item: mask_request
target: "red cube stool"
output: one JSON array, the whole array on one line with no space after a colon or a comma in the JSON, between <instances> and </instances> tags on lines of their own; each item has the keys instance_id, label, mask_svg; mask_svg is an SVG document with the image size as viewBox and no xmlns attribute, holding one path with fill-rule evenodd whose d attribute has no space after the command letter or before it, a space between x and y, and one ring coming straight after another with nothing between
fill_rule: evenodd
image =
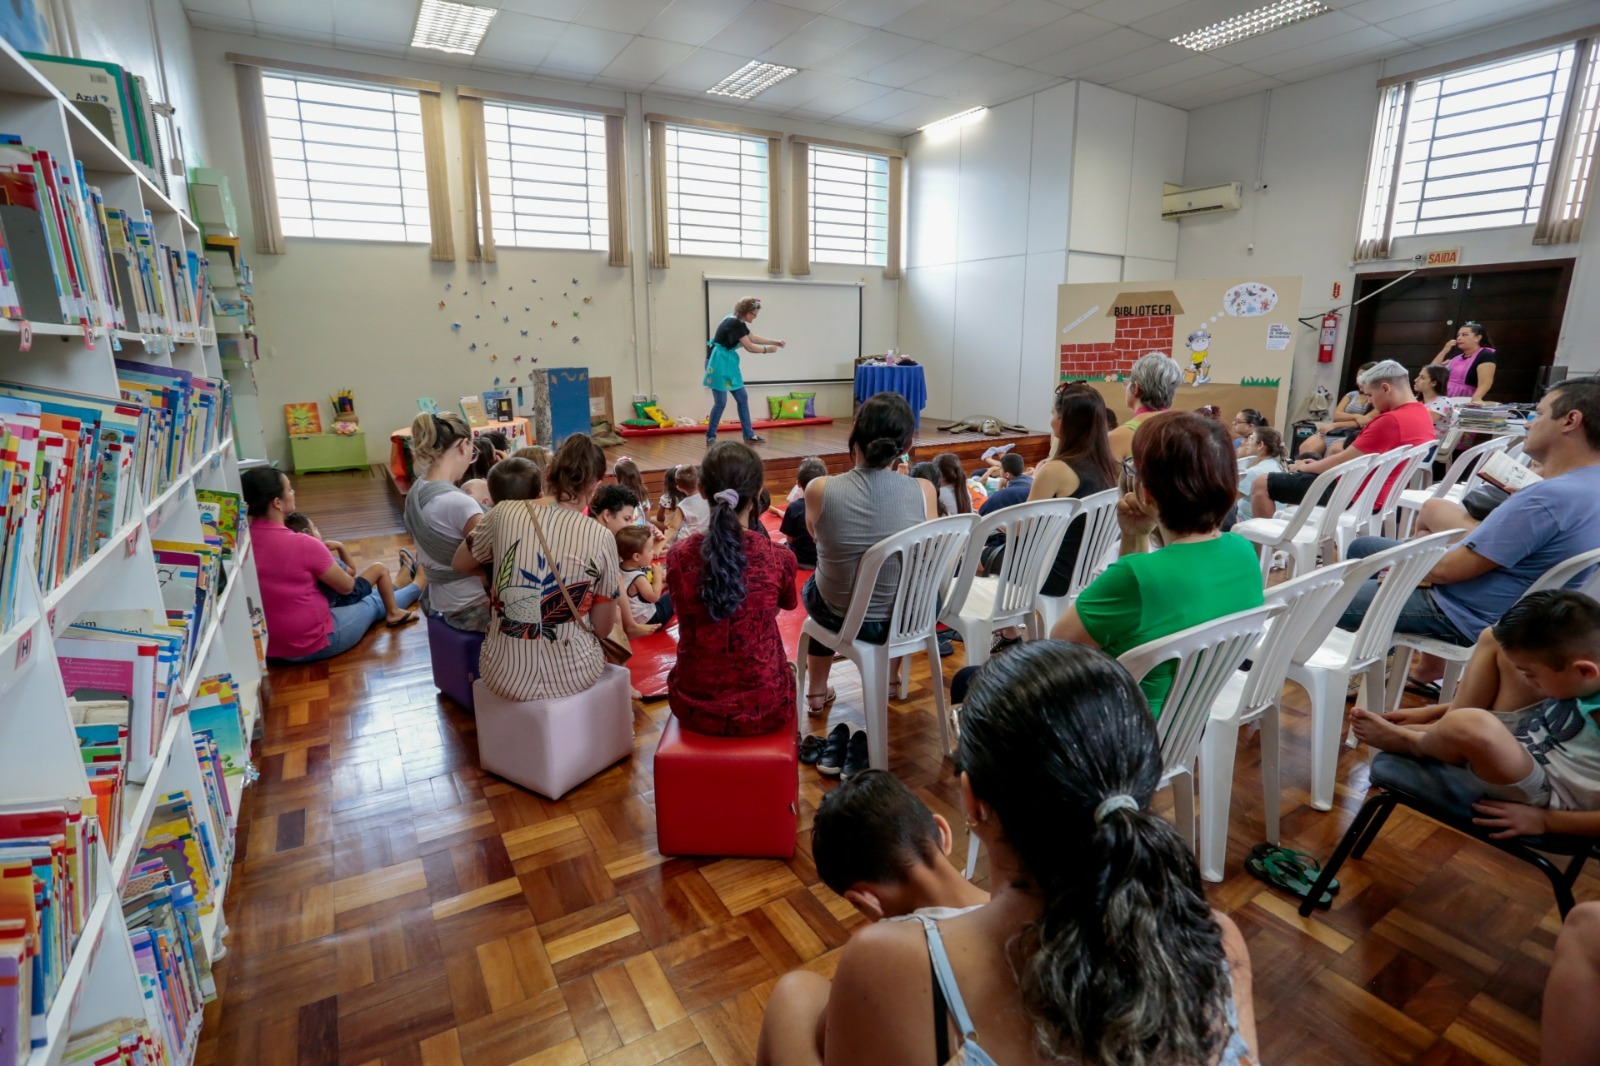
<instances>
[{"instance_id":1,"label":"red cube stool","mask_svg":"<svg viewBox=\"0 0 1600 1066\"><path fill-rule=\"evenodd\" d=\"M793 726L786 726L773 733L754 737L724 737L701 735L681 728L676 716L669 716L654 757L655 801L659 851L664 855L701 855L788 858L795 852L798 802L797 741Z\"/></svg>"}]
</instances>

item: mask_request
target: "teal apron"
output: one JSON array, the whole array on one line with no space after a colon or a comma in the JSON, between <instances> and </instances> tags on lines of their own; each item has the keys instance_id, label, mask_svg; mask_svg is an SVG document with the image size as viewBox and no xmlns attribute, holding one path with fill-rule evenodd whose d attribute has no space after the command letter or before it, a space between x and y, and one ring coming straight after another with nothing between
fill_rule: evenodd
<instances>
[{"instance_id":1,"label":"teal apron","mask_svg":"<svg viewBox=\"0 0 1600 1066\"><path fill-rule=\"evenodd\" d=\"M739 356L736 350L724 347L712 341L708 341L709 353L706 372L703 385L717 391L732 391L744 388Z\"/></svg>"}]
</instances>

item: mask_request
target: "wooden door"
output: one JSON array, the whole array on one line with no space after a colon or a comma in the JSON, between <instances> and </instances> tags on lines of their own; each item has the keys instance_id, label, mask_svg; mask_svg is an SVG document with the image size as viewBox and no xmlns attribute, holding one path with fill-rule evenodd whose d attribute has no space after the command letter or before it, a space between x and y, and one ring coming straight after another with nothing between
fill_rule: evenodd
<instances>
[{"instance_id":1,"label":"wooden door","mask_svg":"<svg viewBox=\"0 0 1600 1066\"><path fill-rule=\"evenodd\" d=\"M1482 323L1499 358L1496 378L1488 399L1505 402L1531 402L1536 399L1538 371L1553 362L1572 273L1573 259L1516 264L1501 264L1469 269L1423 270L1404 278L1404 272L1359 275L1353 298L1371 297L1356 306L1347 338L1340 381L1340 394L1354 387L1356 368L1367 361L1393 359L1414 370L1429 362L1462 323L1472 320Z\"/></svg>"}]
</instances>

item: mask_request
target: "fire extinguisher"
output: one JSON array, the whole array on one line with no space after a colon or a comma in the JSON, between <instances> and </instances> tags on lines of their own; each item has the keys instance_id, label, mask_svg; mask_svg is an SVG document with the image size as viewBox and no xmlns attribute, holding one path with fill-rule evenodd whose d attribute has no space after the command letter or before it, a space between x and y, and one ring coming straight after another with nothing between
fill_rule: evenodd
<instances>
[{"instance_id":1,"label":"fire extinguisher","mask_svg":"<svg viewBox=\"0 0 1600 1066\"><path fill-rule=\"evenodd\" d=\"M1331 311L1323 316L1321 327L1318 357L1319 363L1331 363L1334 359L1334 351L1339 322L1339 316L1337 312Z\"/></svg>"}]
</instances>

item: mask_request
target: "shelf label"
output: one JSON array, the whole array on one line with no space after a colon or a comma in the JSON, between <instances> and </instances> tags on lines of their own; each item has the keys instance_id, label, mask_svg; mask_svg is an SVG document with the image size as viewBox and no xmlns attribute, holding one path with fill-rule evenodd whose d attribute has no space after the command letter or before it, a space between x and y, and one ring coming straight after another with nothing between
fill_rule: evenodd
<instances>
[{"instance_id":1,"label":"shelf label","mask_svg":"<svg viewBox=\"0 0 1600 1066\"><path fill-rule=\"evenodd\" d=\"M140 530L141 527L136 526L129 534L125 541L125 557L132 557L137 550Z\"/></svg>"},{"instance_id":2,"label":"shelf label","mask_svg":"<svg viewBox=\"0 0 1600 1066\"><path fill-rule=\"evenodd\" d=\"M92 323L86 320L82 324L82 328L85 344L92 347L95 343L95 332Z\"/></svg>"},{"instance_id":3,"label":"shelf label","mask_svg":"<svg viewBox=\"0 0 1600 1066\"><path fill-rule=\"evenodd\" d=\"M33 629L31 628L18 639L16 653L15 668L20 670L30 658L33 644Z\"/></svg>"},{"instance_id":4,"label":"shelf label","mask_svg":"<svg viewBox=\"0 0 1600 1066\"><path fill-rule=\"evenodd\" d=\"M122 351L122 346L115 330L109 332L112 350L118 352Z\"/></svg>"},{"instance_id":5,"label":"shelf label","mask_svg":"<svg viewBox=\"0 0 1600 1066\"><path fill-rule=\"evenodd\" d=\"M19 326L20 351L25 352L30 351L33 339L33 330L31 324L28 320L22 319Z\"/></svg>"},{"instance_id":6,"label":"shelf label","mask_svg":"<svg viewBox=\"0 0 1600 1066\"><path fill-rule=\"evenodd\" d=\"M47 627L53 635L55 632L55 624L57 609L53 607L47 612Z\"/></svg>"}]
</instances>

